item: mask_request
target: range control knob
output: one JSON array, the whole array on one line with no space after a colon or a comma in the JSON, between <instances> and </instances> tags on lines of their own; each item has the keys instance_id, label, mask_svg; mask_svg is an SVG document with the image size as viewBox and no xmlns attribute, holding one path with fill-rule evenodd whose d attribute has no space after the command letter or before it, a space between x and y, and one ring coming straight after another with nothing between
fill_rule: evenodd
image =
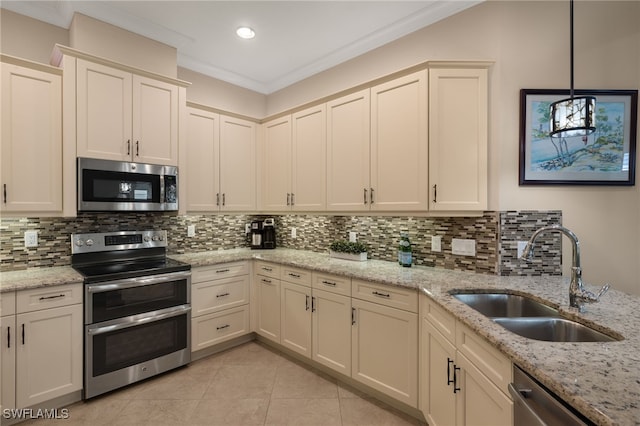
<instances>
[{"instance_id":1,"label":"range control knob","mask_svg":"<svg viewBox=\"0 0 640 426\"><path fill-rule=\"evenodd\" d=\"M82 247L84 244L83 240L79 239L77 241L76 239L75 245L79 247Z\"/></svg>"},{"instance_id":2,"label":"range control knob","mask_svg":"<svg viewBox=\"0 0 640 426\"><path fill-rule=\"evenodd\" d=\"M91 239L87 239L86 241L86 245L88 246L92 246L94 243L95 242Z\"/></svg>"},{"instance_id":3,"label":"range control knob","mask_svg":"<svg viewBox=\"0 0 640 426\"><path fill-rule=\"evenodd\" d=\"M145 235L143 239L144 239L145 242L149 242L150 241L150 237L147 235Z\"/></svg>"},{"instance_id":4,"label":"range control knob","mask_svg":"<svg viewBox=\"0 0 640 426\"><path fill-rule=\"evenodd\" d=\"M158 241L159 239L158 235L153 235L152 240L154 241Z\"/></svg>"},{"instance_id":5,"label":"range control knob","mask_svg":"<svg viewBox=\"0 0 640 426\"><path fill-rule=\"evenodd\" d=\"M164 240L164 235L162 234L159 235L159 240L162 241Z\"/></svg>"}]
</instances>

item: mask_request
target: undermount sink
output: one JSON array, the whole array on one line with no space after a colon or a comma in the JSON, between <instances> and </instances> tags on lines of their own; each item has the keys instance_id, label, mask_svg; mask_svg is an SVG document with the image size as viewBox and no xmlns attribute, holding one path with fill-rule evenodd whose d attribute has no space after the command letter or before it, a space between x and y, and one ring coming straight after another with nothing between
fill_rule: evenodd
<instances>
[{"instance_id":1,"label":"undermount sink","mask_svg":"<svg viewBox=\"0 0 640 426\"><path fill-rule=\"evenodd\" d=\"M523 337L536 340L556 342L603 342L616 341L616 339L584 325L568 319L558 317L554 318L542 317L522 317L520 318L493 318L493 321L507 329Z\"/></svg>"},{"instance_id":2,"label":"undermount sink","mask_svg":"<svg viewBox=\"0 0 640 426\"><path fill-rule=\"evenodd\" d=\"M556 342L607 342L621 340L598 331L572 320L562 317L558 310L552 307L525 296L505 293L456 293L452 296L491 319L496 323L510 331L523 337L536 340Z\"/></svg>"}]
</instances>

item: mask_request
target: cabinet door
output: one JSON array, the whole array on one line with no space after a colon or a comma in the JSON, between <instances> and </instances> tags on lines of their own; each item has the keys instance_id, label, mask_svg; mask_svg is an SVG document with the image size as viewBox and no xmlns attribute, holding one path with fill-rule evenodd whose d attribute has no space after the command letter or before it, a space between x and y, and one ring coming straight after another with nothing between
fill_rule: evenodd
<instances>
[{"instance_id":1,"label":"cabinet door","mask_svg":"<svg viewBox=\"0 0 640 426\"><path fill-rule=\"evenodd\" d=\"M509 397L502 392L476 367L463 355L458 352L456 362L460 369L458 377L460 391L457 394L457 424L463 426L509 426L513 424L512 415L513 404Z\"/></svg>"},{"instance_id":2,"label":"cabinet door","mask_svg":"<svg viewBox=\"0 0 640 426\"><path fill-rule=\"evenodd\" d=\"M354 323L352 327L352 378L363 383L413 407L417 407L418 376L417 357L417 345L418 337L417 314L356 299L352 299L352 306L355 310L354 315Z\"/></svg>"},{"instance_id":3,"label":"cabinet door","mask_svg":"<svg viewBox=\"0 0 640 426\"><path fill-rule=\"evenodd\" d=\"M270 339L280 344L280 316L281 312L280 305L280 280L261 276L256 276L257 300L258 304L257 309L256 332L262 336Z\"/></svg>"},{"instance_id":4,"label":"cabinet door","mask_svg":"<svg viewBox=\"0 0 640 426\"><path fill-rule=\"evenodd\" d=\"M371 196L371 210L426 210L428 206L428 185L427 72L421 71L371 88L371 187L374 192Z\"/></svg>"},{"instance_id":5,"label":"cabinet door","mask_svg":"<svg viewBox=\"0 0 640 426\"><path fill-rule=\"evenodd\" d=\"M132 74L127 72L79 59L77 59L77 156L113 160L130 161L134 146L132 139Z\"/></svg>"},{"instance_id":6,"label":"cabinet door","mask_svg":"<svg viewBox=\"0 0 640 426\"><path fill-rule=\"evenodd\" d=\"M292 139L291 120L290 115L263 124L263 139L261 145L261 174L262 178L261 195L262 210L277 211L285 211L290 210L291 198L291 143Z\"/></svg>"},{"instance_id":7,"label":"cabinet door","mask_svg":"<svg viewBox=\"0 0 640 426\"><path fill-rule=\"evenodd\" d=\"M0 370L1 374L0 381L0 408L16 408L15 393L16 353L16 347L18 340L18 334L16 331L16 322L15 315L9 315L0 317Z\"/></svg>"},{"instance_id":8,"label":"cabinet door","mask_svg":"<svg viewBox=\"0 0 640 426\"><path fill-rule=\"evenodd\" d=\"M430 69L429 75L429 180L431 187L430 210L485 210L487 206L487 168L488 106L487 69Z\"/></svg>"},{"instance_id":9,"label":"cabinet door","mask_svg":"<svg viewBox=\"0 0 640 426\"><path fill-rule=\"evenodd\" d=\"M225 116L221 116L220 127L220 177L221 209L229 211L252 211L256 209L256 123L249 121Z\"/></svg>"},{"instance_id":10,"label":"cabinet door","mask_svg":"<svg viewBox=\"0 0 640 426\"><path fill-rule=\"evenodd\" d=\"M311 356L311 289L302 285L294 284L283 281L281 284L281 344L287 348L310 358Z\"/></svg>"},{"instance_id":11,"label":"cabinet door","mask_svg":"<svg viewBox=\"0 0 640 426\"><path fill-rule=\"evenodd\" d=\"M321 290L313 289L312 296L312 358L316 361L347 376L351 376L351 328L352 314L350 297Z\"/></svg>"},{"instance_id":12,"label":"cabinet door","mask_svg":"<svg viewBox=\"0 0 640 426\"><path fill-rule=\"evenodd\" d=\"M326 119L325 104L296 113L292 117L293 130L292 159L292 209L298 211L321 211L326 209Z\"/></svg>"},{"instance_id":13,"label":"cabinet door","mask_svg":"<svg viewBox=\"0 0 640 426\"><path fill-rule=\"evenodd\" d=\"M132 152L132 161L137 162L156 164L178 165L178 89L176 85L140 76L134 75L132 85L133 101Z\"/></svg>"},{"instance_id":14,"label":"cabinet door","mask_svg":"<svg viewBox=\"0 0 640 426\"><path fill-rule=\"evenodd\" d=\"M361 91L332 101L327 104L327 210L333 211L340 210L356 211L369 210L370 184L369 176L370 164L370 93L369 88Z\"/></svg>"},{"instance_id":15,"label":"cabinet door","mask_svg":"<svg viewBox=\"0 0 640 426\"><path fill-rule=\"evenodd\" d=\"M62 208L62 94L61 76L2 62L1 140L2 196L0 211L43 212L60 212Z\"/></svg>"},{"instance_id":16,"label":"cabinet door","mask_svg":"<svg viewBox=\"0 0 640 426\"><path fill-rule=\"evenodd\" d=\"M186 170L182 171L186 175L187 183L187 192L186 197L187 211L217 211L219 207L219 128L220 118L219 114L193 108L187 108L187 131Z\"/></svg>"},{"instance_id":17,"label":"cabinet door","mask_svg":"<svg viewBox=\"0 0 640 426\"><path fill-rule=\"evenodd\" d=\"M450 426L456 424L456 395L453 391L453 386L450 382L453 378L456 350L454 346L437 331L429 321L422 318L421 357L422 366L421 371L422 390L421 401L422 409L428 424L432 426Z\"/></svg>"},{"instance_id":18,"label":"cabinet door","mask_svg":"<svg viewBox=\"0 0 640 426\"><path fill-rule=\"evenodd\" d=\"M24 342L21 336L17 351L16 398L17 407L27 407L82 389L83 354L82 311L82 305L70 305L62 307L42 310L17 315L17 323L22 337L22 327L24 327Z\"/></svg>"}]
</instances>

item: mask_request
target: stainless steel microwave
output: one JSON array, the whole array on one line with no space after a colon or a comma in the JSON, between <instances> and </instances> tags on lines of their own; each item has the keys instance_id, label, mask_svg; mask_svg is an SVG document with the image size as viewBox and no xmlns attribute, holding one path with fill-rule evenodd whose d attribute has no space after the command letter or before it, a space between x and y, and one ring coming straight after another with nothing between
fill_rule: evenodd
<instances>
[{"instance_id":1,"label":"stainless steel microwave","mask_svg":"<svg viewBox=\"0 0 640 426\"><path fill-rule=\"evenodd\" d=\"M178 211L178 167L85 158L78 157L77 161L78 203L78 211Z\"/></svg>"}]
</instances>

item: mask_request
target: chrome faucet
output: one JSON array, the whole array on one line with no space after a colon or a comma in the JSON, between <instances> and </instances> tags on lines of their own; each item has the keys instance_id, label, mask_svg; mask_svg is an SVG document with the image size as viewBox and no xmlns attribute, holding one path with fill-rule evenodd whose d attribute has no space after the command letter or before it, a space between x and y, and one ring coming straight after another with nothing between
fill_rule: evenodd
<instances>
[{"instance_id":1,"label":"chrome faucet","mask_svg":"<svg viewBox=\"0 0 640 426\"><path fill-rule=\"evenodd\" d=\"M600 290L597 295L585 289L583 285L580 258L580 250L578 237L570 230L558 224L546 226L536 230L527 243L520 258L530 262L533 258L535 243L536 239L542 234L546 232L558 232L565 235L571 240L573 249L571 273L571 280L569 290L570 306L578 308L580 312L584 312L584 303L591 303L599 301L600 297L606 293L610 287L610 284L605 284Z\"/></svg>"}]
</instances>

